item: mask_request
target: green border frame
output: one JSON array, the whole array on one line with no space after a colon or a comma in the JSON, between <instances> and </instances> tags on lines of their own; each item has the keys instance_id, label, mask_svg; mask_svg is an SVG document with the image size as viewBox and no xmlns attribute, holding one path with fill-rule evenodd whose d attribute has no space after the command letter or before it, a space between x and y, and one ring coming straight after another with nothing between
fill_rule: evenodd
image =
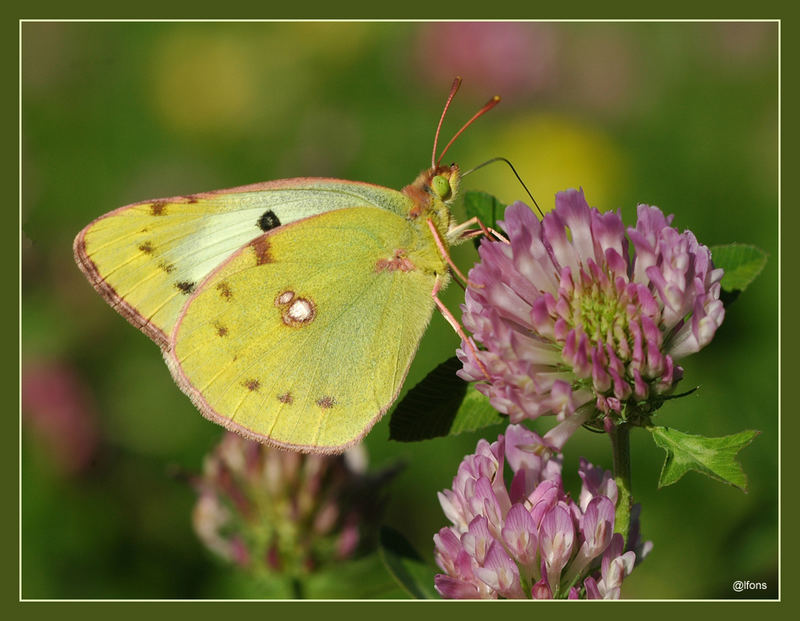
<instances>
[{"instance_id":1,"label":"green border frame","mask_svg":"<svg viewBox=\"0 0 800 621\"><path fill-rule=\"evenodd\" d=\"M11 131L3 144L14 145L15 154L9 154L3 170L8 184L19 192L19 19L130 19L137 15L152 19L226 19L219 4L202 6L186 2L183 7L165 7L163 3L147 2L128 5L40 2L10 9L15 15L3 20L3 65L9 76L16 75L17 89L8 89L3 101L7 118L17 125L16 141ZM181 606L180 614L218 615L221 607L236 606L239 611L255 612L259 602L49 602L19 602L18 511L2 512L2 531L7 539L2 570L2 607L17 620L67 612L87 618L112 615L121 620L159 612L176 615L175 606ZM781 81L781 145L780 178L793 179L799 167L795 140L783 138L800 135L797 116L783 112L798 109L797 57L800 40L796 20L780 18L786 4L768 1L755 8L750 4L733 7L729 4L698 8L696 3L671 3L669 19L780 19L781 74L791 78ZM525 14L532 19L593 19L585 14L603 13L595 19L625 19L626 8L586 4L586 12L577 4L538 7L528 3L502 9L500 16L490 16L490 5L474 2L435 6L422 2L400 5L369 5L370 19L483 19L518 18ZM385 619L405 618L409 615L456 615L461 618L485 618L488 611L478 602L409 602L268 602L269 609L258 608L258 614L348 618L380 616ZM781 612L793 597L778 586L783 600L751 602L619 602L604 609L601 616L649 614L655 604L668 615L698 612L707 616L712 605L716 614L742 613L746 615ZM363 8L350 8L337 3L333 12L330 5L317 11L314 6L280 5L267 7L270 13L264 16L265 5L225 6L223 10L234 18L283 19L306 18L365 19ZM794 284L800 245L790 237L798 225L798 209L780 209L780 277ZM19 434L5 434L2 452L3 490L19 499ZM795 413L786 393L798 370L798 360L792 357L780 361L781 412ZM20 293L19 218L15 241L0 246L5 270L17 273L4 282L16 281ZM15 409L19 414L19 348L15 362L4 362L2 378L8 394L17 394ZM781 416L781 453L792 451L798 425L797 416ZM780 317L793 319L800 292L788 286L780 291ZM794 494L781 495L781 524L794 525L799 507ZM780 324L780 344L782 353L798 342L797 323L791 320ZM664 6L629 5L640 19L664 19ZM795 558L797 539L790 528L781 540L781 561ZM19 299L16 304L2 306L5 323L20 326ZM514 607L491 613L508 615L531 614L531 609L523 611L518 607L534 605L529 602L509 602L494 604ZM781 583L792 584L797 572L796 563L781 562ZM583 608L572 606L569 614L588 614ZM685 7L698 12L687 17ZM401 11L409 17L398 17ZM648 12L662 15L641 15Z\"/></svg>"}]
</instances>

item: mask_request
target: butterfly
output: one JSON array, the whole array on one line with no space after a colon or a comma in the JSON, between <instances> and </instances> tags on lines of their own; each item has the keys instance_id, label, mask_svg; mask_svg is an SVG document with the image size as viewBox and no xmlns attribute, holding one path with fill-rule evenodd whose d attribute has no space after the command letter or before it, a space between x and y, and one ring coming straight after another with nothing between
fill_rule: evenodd
<instances>
[{"instance_id":1,"label":"butterfly","mask_svg":"<svg viewBox=\"0 0 800 621\"><path fill-rule=\"evenodd\" d=\"M76 262L94 288L119 313L159 345L174 380L205 417L248 438L274 446L303 452L338 453L360 441L397 398L419 343L436 305L456 329L458 325L436 295L450 279L449 246L464 240L467 223L455 225L449 208L459 193L459 166L439 164L447 149L466 127L500 101L496 96L465 124L436 159L437 142L442 122L461 80L455 79L436 132L431 166L400 191L366 183L329 178L296 178L130 204L97 218L80 232L73 243Z\"/></svg>"}]
</instances>

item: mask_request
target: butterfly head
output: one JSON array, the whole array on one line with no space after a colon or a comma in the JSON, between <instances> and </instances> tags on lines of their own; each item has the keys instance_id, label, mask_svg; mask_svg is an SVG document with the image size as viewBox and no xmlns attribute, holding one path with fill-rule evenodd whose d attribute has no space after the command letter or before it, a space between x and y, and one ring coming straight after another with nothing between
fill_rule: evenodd
<instances>
[{"instance_id":1,"label":"butterfly head","mask_svg":"<svg viewBox=\"0 0 800 621\"><path fill-rule=\"evenodd\" d=\"M461 175L457 164L435 166L420 173L413 183L403 188L403 192L412 199L413 205L408 216L413 219L421 216L446 210L448 205L457 197Z\"/></svg>"},{"instance_id":2,"label":"butterfly head","mask_svg":"<svg viewBox=\"0 0 800 621\"><path fill-rule=\"evenodd\" d=\"M457 164L452 164L449 166L441 166L434 170L430 171L432 175L429 186L434 196L444 202L450 202L458 193L459 184L461 176Z\"/></svg>"},{"instance_id":3,"label":"butterfly head","mask_svg":"<svg viewBox=\"0 0 800 621\"><path fill-rule=\"evenodd\" d=\"M494 96L457 131L437 157L437 149L440 132L444 118L454 97L460 86L461 78L457 76L453 83L437 127L434 139L431 163L431 168L420 175L412 186L416 186L418 190L423 190L434 197L434 204L451 203L457 195L461 176L459 169L456 164L442 165L441 162L450 147L454 142L474 121L497 105L500 100L500 96Z\"/></svg>"},{"instance_id":4,"label":"butterfly head","mask_svg":"<svg viewBox=\"0 0 800 621\"><path fill-rule=\"evenodd\" d=\"M447 230L450 222L449 206L457 196L462 175L457 164L442 165L441 162L450 147L466 128L470 126L474 121L497 105L500 100L500 96L494 96L460 128L437 156L439 136L443 121L451 102L461 84L461 78L457 77L453 83L437 127L434 139L431 163L431 168L421 173L413 183L403 189L404 193L412 199L413 203L408 215L411 220L422 216L431 217L439 230Z\"/></svg>"},{"instance_id":5,"label":"butterfly head","mask_svg":"<svg viewBox=\"0 0 800 621\"><path fill-rule=\"evenodd\" d=\"M449 165L440 165L422 172L414 183L419 185L424 192L436 200L447 203L451 203L458 194L461 176L460 170L458 165L454 163Z\"/></svg>"}]
</instances>

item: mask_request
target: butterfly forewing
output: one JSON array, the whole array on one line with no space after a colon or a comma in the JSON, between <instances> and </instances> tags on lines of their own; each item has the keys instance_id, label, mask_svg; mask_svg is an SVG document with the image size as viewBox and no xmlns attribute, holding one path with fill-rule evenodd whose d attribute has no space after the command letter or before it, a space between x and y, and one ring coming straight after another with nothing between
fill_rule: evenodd
<instances>
[{"instance_id":1,"label":"butterfly forewing","mask_svg":"<svg viewBox=\"0 0 800 621\"><path fill-rule=\"evenodd\" d=\"M405 219L383 209L351 208L326 213L276 229L252 241L211 274L191 297L177 322L166 357L176 381L207 417L252 438L287 448L337 453L361 438L395 399L434 307L430 293L437 273L446 268L427 240Z\"/></svg>"},{"instance_id":2,"label":"butterfly forewing","mask_svg":"<svg viewBox=\"0 0 800 621\"><path fill-rule=\"evenodd\" d=\"M92 222L77 236L74 246L76 260L93 285L109 303L162 347L167 347L168 338L183 307L194 290L211 272L235 252L268 230L318 214L348 207L371 206L397 213L406 213L410 200L401 193L378 186L332 179L301 178L259 184L215 192L143 202L118 209Z\"/></svg>"}]
</instances>

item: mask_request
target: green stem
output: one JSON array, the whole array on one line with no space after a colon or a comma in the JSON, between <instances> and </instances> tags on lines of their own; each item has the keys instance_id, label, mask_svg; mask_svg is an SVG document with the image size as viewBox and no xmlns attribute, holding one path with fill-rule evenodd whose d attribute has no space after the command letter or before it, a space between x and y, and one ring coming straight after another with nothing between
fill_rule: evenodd
<instances>
[{"instance_id":1,"label":"green stem","mask_svg":"<svg viewBox=\"0 0 800 621\"><path fill-rule=\"evenodd\" d=\"M612 446L614 476L618 491L618 501L615 518L615 532L621 533L627 546L630 523L630 518L632 503L631 480L630 435L630 425L626 423L612 426L609 432Z\"/></svg>"},{"instance_id":2,"label":"green stem","mask_svg":"<svg viewBox=\"0 0 800 621\"><path fill-rule=\"evenodd\" d=\"M296 600L300 600L305 599L304 589L303 584L299 577L294 576L290 580L290 584L292 592L292 597Z\"/></svg>"}]
</instances>

